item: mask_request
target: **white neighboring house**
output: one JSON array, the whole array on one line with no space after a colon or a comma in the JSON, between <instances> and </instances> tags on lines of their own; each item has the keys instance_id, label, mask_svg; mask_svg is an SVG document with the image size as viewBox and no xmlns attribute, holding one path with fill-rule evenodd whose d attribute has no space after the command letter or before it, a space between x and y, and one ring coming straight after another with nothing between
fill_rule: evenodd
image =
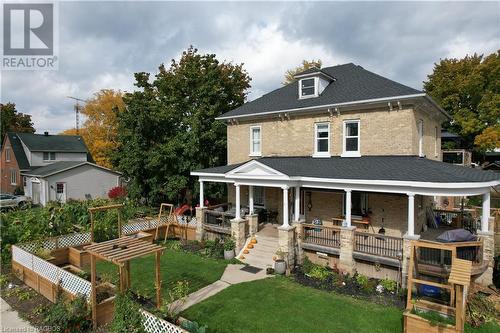
<instances>
[{"instance_id":1,"label":"white neighboring house","mask_svg":"<svg viewBox=\"0 0 500 333\"><path fill-rule=\"evenodd\" d=\"M45 205L50 201L65 202L70 199L81 199L106 197L110 189L120 185L120 173L95 164L81 136L50 135L46 131L44 134L8 133L9 144L16 158L23 184L25 195L31 197L35 204Z\"/></svg>"}]
</instances>

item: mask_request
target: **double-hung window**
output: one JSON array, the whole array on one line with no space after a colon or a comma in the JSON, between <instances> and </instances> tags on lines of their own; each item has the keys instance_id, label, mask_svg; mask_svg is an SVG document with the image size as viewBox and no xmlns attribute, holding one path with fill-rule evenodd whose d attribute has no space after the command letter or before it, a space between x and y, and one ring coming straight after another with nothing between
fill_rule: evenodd
<instances>
[{"instance_id":1,"label":"double-hung window","mask_svg":"<svg viewBox=\"0 0 500 333\"><path fill-rule=\"evenodd\" d=\"M343 137L343 152L342 157L360 157L360 120L344 120Z\"/></svg>"},{"instance_id":2,"label":"double-hung window","mask_svg":"<svg viewBox=\"0 0 500 333\"><path fill-rule=\"evenodd\" d=\"M251 126L250 129L250 156L261 156L262 139L261 132L261 126Z\"/></svg>"},{"instance_id":3,"label":"double-hung window","mask_svg":"<svg viewBox=\"0 0 500 333\"><path fill-rule=\"evenodd\" d=\"M314 152L314 157L330 157L330 123L327 122L323 123L315 123L315 131Z\"/></svg>"},{"instance_id":4,"label":"double-hung window","mask_svg":"<svg viewBox=\"0 0 500 333\"><path fill-rule=\"evenodd\" d=\"M10 147L6 147L5 154L6 152L6 162L10 162L11 158L11 151Z\"/></svg>"},{"instance_id":5,"label":"double-hung window","mask_svg":"<svg viewBox=\"0 0 500 333\"><path fill-rule=\"evenodd\" d=\"M10 171L11 185L17 185L17 170L15 169L11 169Z\"/></svg>"},{"instance_id":6,"label":"double-hung window","mask_svg":"<svg viewBox=\"0 0 500 333\"><path fill-rule=\"evenodd\" d=\"M52 161L56 159L56 153L54 152L43 152L43 161Z\"/></svg>"},{"instance_id":7,"label":"double-hung window","mask_svg":"<svg viewBox=\"0 0 500 333\"><path fill-rule=\"evenodd\" d=\"M299 98L302 98L315 97L318 95L317 92L317 85L316 78L309 78L305 79L301 79L299 82Z\"/></svg>"}]
</instances>

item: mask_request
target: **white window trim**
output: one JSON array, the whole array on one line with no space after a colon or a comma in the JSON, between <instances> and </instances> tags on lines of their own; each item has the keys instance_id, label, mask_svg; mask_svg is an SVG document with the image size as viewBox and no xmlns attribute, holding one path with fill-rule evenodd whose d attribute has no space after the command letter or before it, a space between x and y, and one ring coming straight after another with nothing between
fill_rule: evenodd
<instances>
[{"instance_id":1,"label":"white window trim","mask_svg":"<svg viewBox=\"0 0 500 333\"><path fill-rule=\"evenodd\" d=\"M262 156L262 127L261 125L257 125L255 126L250 126L250 131L249 135L250 139L250 145L249 156L254 157ZM253 151L253 141L254 143L253 136L253 130L255 129L259 129L259 134L260 136L259 141L260 139L259 148L260 146L260 151L256 152Z\"/></svg>"},{"instance_id":2,"label":"white window trim","mask_svg":"<svg viewBox=\"0 0 500 333\"><path fill-rule=\"evenodd\" d=\"M424 123L422 119L419 119L418 122L418 140L419 148L418 146L419 152L419 157L425 157L423 150L424 131Z\"/></svg>"},{"instance_id":3,"label":"white window trim","mask_svg":"<svg viewBox=\"0 0 500 333\"><path fill-rule=\"evenodd\" d=\"M306 78L300 79L299 82L298 86L299 88L299 99L304 99L317 97L319 96L318 91L319 93L319 78L317 77L308 77ZM314 79L314 94L310 95L302 96L302 82L303 80L307 80L309 79Z\"/></svg>"},{"instance_id":4,"label":"white window trim","mask_svg":"<svg viewBox=\"0 0 500 333\"><path fill-rule=\"evenodd\" d=\"M330 150L331 152L331 129L330 122L319 122L314 124L314 152L312 156L313 157L320 157L327 158L331 157ZM318 152L318 136L317 138L318 130L318 125L323 125L326 124L328 128L328 138L327 136L328 144L328 151L326 152Z\"/></svg>"},{"instance_id":5,"label":"white window trim","mask_svg":"<svg viewBox=\"0 0 500 333\"><path fill-rule=\"evenodd\" d=\"M10 169L10 184L13 185L17 185L17 170L15 169Z\"/></svg>"},{"instance_id":6,"label":"white window trim","mask_svg":"<svg viewBox=\"0 0 500 333\"><path fill-rule=\"evenodd\" d=\"M6 153L6 162L10 162L11 160L11 149L10 147L6 147L5 151Z\"/></svg>"},{"instance_id":7,"label":"white window trim","mask_svg":"<svg viewBox=\"0 0 500 333\"><path fill-rule=\"evenodd\" d=\"M43 162L48 162L55 161L56 159L56 154L55 152L42 152L42 158ZM46 153L48 154L48 159L46 159L44 158L45 154ZM54 158L55 159L51 159L51 154L53 154Z\"/></svg>"},{"instance_id":8,"label":"white window trim","mask_svg":"<svg viewBox=\"0 0 500 333\"><path fill-rule=\"evenodd\" d=\"M351 120L344 120L343 123L343 152L340 157L361 157L360 151L361 141L361 134L360 119L353 119ZM357 134L358 142L358 147L357 151L346 151L346 135L347 131L346 130L346 125L350 123L357 123L358 125L358 136Z\"/></svg>"}]
</instances>

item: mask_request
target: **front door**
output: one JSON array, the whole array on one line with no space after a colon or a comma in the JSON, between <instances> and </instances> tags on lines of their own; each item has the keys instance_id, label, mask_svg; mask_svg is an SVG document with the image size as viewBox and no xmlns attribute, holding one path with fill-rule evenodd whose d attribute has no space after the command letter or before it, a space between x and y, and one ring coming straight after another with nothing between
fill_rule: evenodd
<instances>
[{"instance_id":1,"label":"front door","mask_svg":"<svg viewBox=\"0 0 500 333\"><path fill-rule=\"evenodd\" d=\"M33 204L38 205L40 202L40 183L38 182L33 182L32 180L31 185L31 193Z\"/></svg>"},{"instance_id":2,"label":"front door","mask_svg":"<svg viewBox=\"0 0 500 333\"><path fill-rule=\"evenodd\" d=\"M66 183L56 183L56 201L63 203L67 202L66 201Z\"/></svg>"}]
</instances>

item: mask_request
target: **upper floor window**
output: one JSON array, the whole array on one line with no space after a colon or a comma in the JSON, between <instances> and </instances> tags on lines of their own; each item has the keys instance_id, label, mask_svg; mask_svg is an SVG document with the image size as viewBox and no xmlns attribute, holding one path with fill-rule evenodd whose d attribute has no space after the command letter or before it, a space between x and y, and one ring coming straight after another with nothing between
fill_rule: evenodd
<instances>
[{"instance_id":1,"label":"upper floor window","mask_svg":"<svg viewBox=\"0 0 500 333\"><path fill-rule=\"evenodd\" d=\"M343 152L342 157L360 157L360 120L348 120L344 121L343 138Z\"/></svg>"},{"instance_id":2,"label":"upper floor window","mask_svg":"<svg viewBox=\"0 0 500 333\"><path fill-rule=\"evenodd\" d=\"M10 162L11 158L11 151L10 147L6 147L5 151L6 155L6 161L9 162Z\"/></svg>"},{"instance_id":3,"label":"upper floor window","mask_svg":"<svg viewBox=\"0 0 500 333\"><path fill-rule=\"evenodd\" d=\"M330 157L330 123L315 123L315 138L314 155L312 156L319 157Z\"/></svg>"},{"instance_id":4,"label":"upper floor window","mask_svg":"<svg viewBox=\"0 0 500 333\"><path fill-rule=\"evenodd\" d=\"M43 155L43 161L52 161L56 159L56 153L54 152L44 152Z\"/></svg>"},{"instance_id":5,"label":"upper floor window","mask_svg":"<svg viewBox=\"0 0 500 333\"><path fill-rule=\"evenodd\" d=\"M250 155L253 156L260 156L261 154L261 147L262 143L261 132L261 126L254 126L250 127Z\"/></svg>"},{"instance_id":6,"label":"upper floor window","mask_svg":"<svg viewBox=\"0 0 500 333\"><path fill-rule=\"evenodd\" d=\"M316 78L308 78L304 79L299 80L299 98L301 98L314 97L318 95L317 90L317 82Z\"/></svg>"},{"instance_id":7,"label":"upper floor window","mask_svg":"<svg viewBox=\"0 0 500 333\"><path fill-rule=\"evenodd\" d=\"M15 169L11 169L10 171L11 185L17 185L17 170Z\"/></svg>"}]
</instances>

